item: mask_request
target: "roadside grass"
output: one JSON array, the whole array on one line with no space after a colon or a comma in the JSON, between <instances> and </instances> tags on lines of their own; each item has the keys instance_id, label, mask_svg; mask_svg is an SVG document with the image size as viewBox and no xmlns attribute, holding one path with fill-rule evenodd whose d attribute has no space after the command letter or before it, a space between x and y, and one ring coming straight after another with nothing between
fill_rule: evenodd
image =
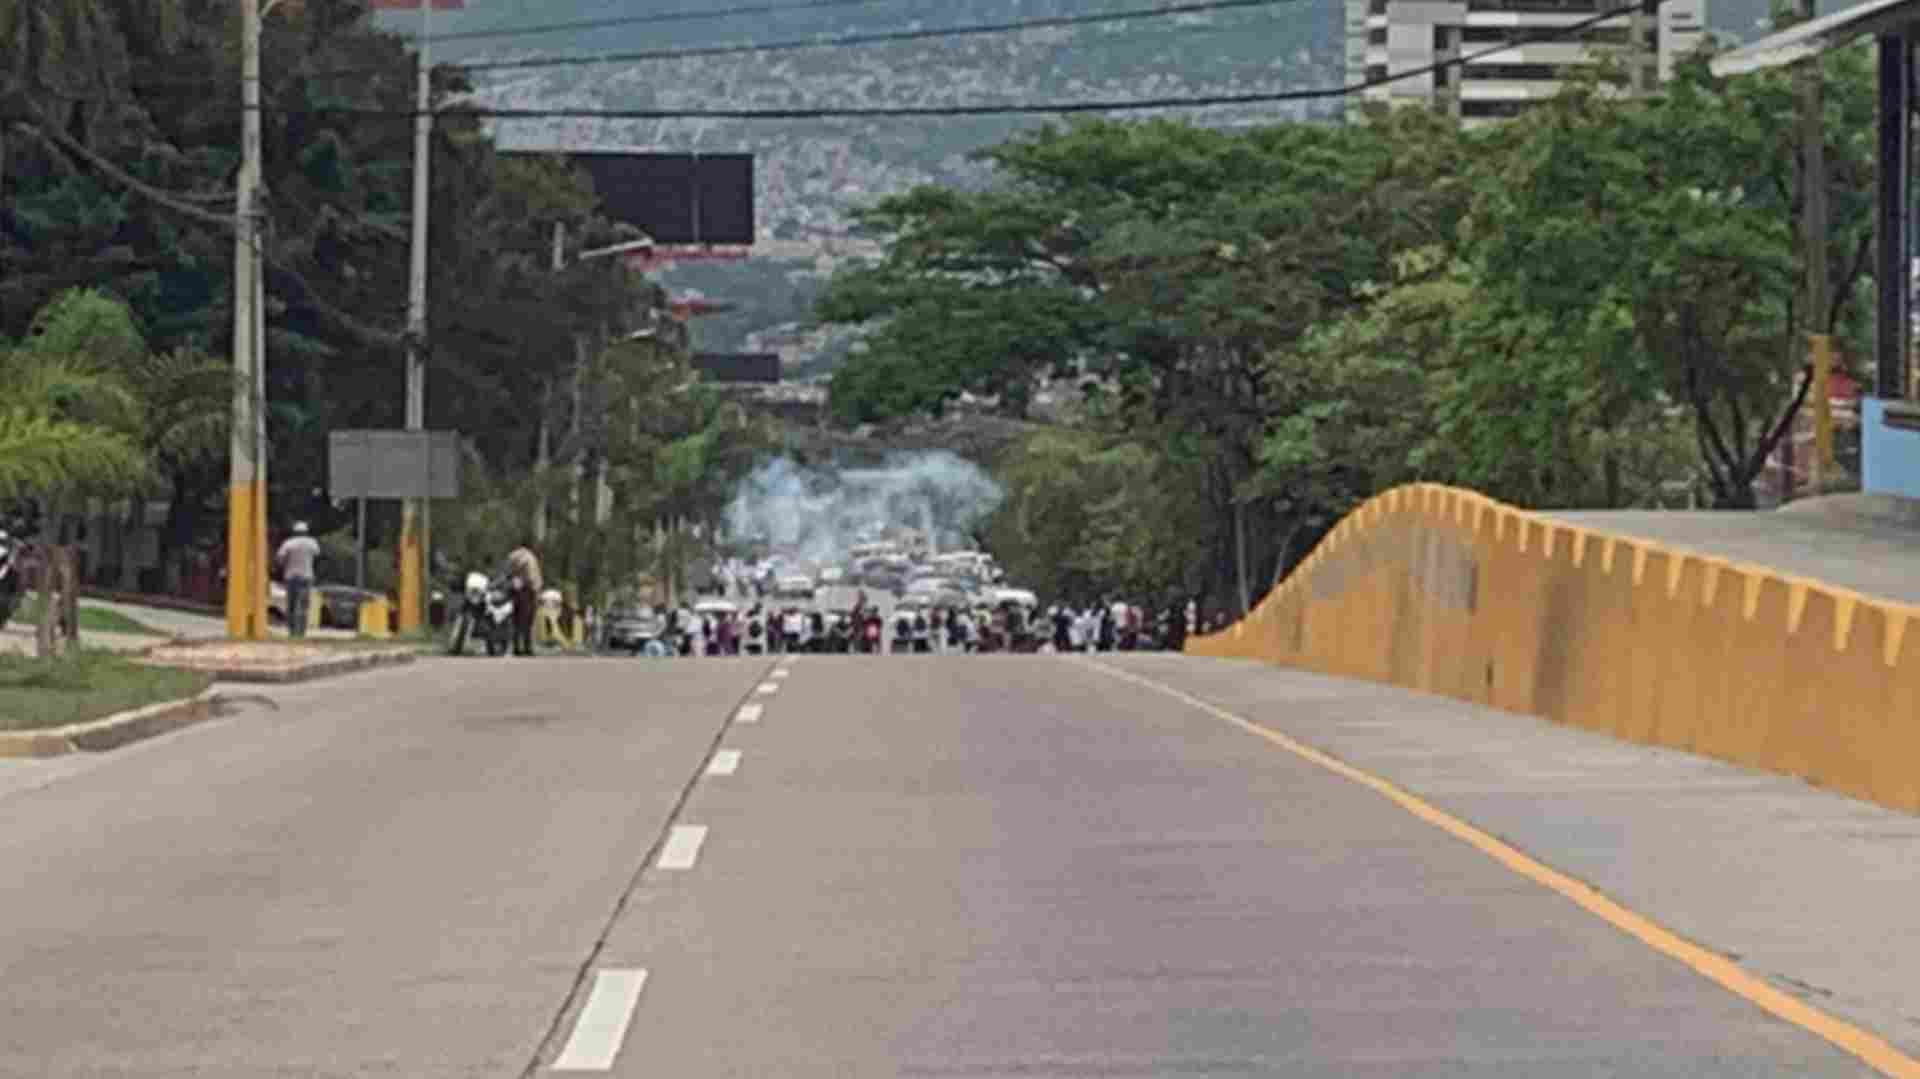
<instances>
[{"instance_id":1,"label":"roadside grass","mask_svg":"<svg viewBox=\"0 0 1920 1079\"><path fill-rule=\"evenodd\" d=\"M163 637L167 634L116 611L89 605L83 602L79 610L80 631L83 635L91 631ZM13 621L25 626L39 626L44 600L36 594L32 599L23 605Z\"/></svg>"},{"instance_id":2,"label":"roadside grass","mask_svg":"<svg viewBox=\"0 0 1920 1079\"><path fill-rule=\"evenodd\" d=\"M153 704L191 697L207 689L213 679L204 673L147 666L108 652L86 650L47 660L0 654L0 730L36 730L89 721Z\"/></svg>"}]
</instances>

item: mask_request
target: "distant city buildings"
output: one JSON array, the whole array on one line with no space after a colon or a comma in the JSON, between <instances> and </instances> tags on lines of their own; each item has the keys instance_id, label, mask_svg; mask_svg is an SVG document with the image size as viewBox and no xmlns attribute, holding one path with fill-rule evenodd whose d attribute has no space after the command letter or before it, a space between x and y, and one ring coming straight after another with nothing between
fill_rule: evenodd
<instances>
[{"instance_id":1,"label":"distant city buildings","mask_svg":"<svg viewBox=\"0 0 1920 1079\"><path fill-rule=\"evenodd\" d=\"M1628 92L1647 92L1672 75L1677 60L1707 41L1706 0L1666 0L1650 12L1638 4L1571 37L1566 28L1623 5L1617 0L1345 0L1348 83L1371 82L1410 72L1422 73L1368 88L1347 98L1350 119L1368 102L1419 103L1441 107L1470 127L1509 117L1557 93L1571 73L1610 60L1622 69ZM1435 71L1424 71L1437 63L1465 58L1465 62Z\"/></svg>"}]
</instances>

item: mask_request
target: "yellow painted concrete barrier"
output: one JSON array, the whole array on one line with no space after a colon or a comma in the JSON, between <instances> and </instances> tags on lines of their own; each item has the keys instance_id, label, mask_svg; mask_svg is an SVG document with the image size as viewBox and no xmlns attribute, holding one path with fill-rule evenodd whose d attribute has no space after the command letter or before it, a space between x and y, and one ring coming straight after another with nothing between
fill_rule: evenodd
<instances>
[{"instance_id":1,"label":"yellow painted concrete barrier","mask_svg":"<svg viewBox=\"0 0 1920 1079\"><path fill-rule=\"evenodd\" d=\"M365 599L358 608L358 632L360 636L381 639L391 638L389 623L391 607L389 601L383 597Z\"/></svg>"},{"instance_id":2,"label":"yellow painted concrete barrier","mask_svg":"<svg viewBox=\"0 0 1920 1079\"><path fill-rule=\"evenodd\" d=\"M1246 618L1220 633L1189 639L1189 654L1246 658L1403 686L1789 775L1898 809L1920 809L1920 609L1766 569L1559 523L1463 490L1421 483L1384 492L1346 516L1303 563Z\"/></svg>"}]
</instances>

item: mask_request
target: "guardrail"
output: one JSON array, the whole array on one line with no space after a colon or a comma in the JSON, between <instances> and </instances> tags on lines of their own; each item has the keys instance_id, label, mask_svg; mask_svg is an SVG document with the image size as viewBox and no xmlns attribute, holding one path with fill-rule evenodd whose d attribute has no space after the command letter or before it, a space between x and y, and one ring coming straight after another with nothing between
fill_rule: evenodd
<instances>
[{"instance_id":1,"label":"guardrail","mask_svg":"<svg viewBox=\"0 0 1920 1079\"><path fill-rule=\"evenodd\" d=\"M1421 483L1384 492L1349 514L1284 582L1239 624L1188 643L1189 654L1249 658L1412 688L1789 775L1891 807L1920 812L1920 632L1909 633L1918 609L1772 570L1550 520L1464 490Z\"/></svg>"}]
</instances>

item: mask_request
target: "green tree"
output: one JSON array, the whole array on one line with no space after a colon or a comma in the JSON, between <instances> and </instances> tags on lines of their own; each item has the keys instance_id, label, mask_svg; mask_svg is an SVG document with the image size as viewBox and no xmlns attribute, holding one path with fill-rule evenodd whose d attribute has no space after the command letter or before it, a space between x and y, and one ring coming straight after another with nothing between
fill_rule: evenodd
<instances>
[{"instance_id":1,"label":"green tree","mask_svg":"<svg viewBox=\"0 0 1920 1079\"><path fill-rule=\"evenodd\" d=\"M870 324L865 352L851 357L833 381L834 411L844 419L873 420L909 411L937 411L963 393L995 398L1015 412L1046 381L1077 383L1094 398L1103 428L1183 456L1168 462L1202 490L1207 506L1190 524L1205 551L1206 589L1249 601L1298 520L1315 508L1261 471L1260 448L1270 415L1287 410L1311 376L1282 362L1315 324L1363 302L1362 287L1385 276L1386 262L1402 245L1448 240L1465 206L1465 190L1446 178L1464 165L1464 150L1448 122L1410 109L1352 128L1290 125L1224 133L1171 122L1078 124L1015 139L986 153L1003 181L982 193L926 188L878 203L862 220L888 242L880 263L836 276L819 308L822 319Z\"/></svg>"},{"instance_id":2,"label":"green tree","mask_svg":"<svg viewBox=\"0 0 1920 1079\"><path fill-rule=\"evenodd\" d=\"M1702 467L1720 505L1753 507L1755 484L1809 389L1801 335L1817 326L1857 342L1864 331L1859 295L1870 249L1871 138L1872 79L1864 52L1845 49L1826 58L1831 243L1827 246L1834 306L1816 314L1801 310L1796 238L1799 201L1792 177L1794 101L1788 76L1776 73L1720 82L1707 75L1704 56L1688 61L1659 95L1622 101L1593 83L1578 84L1493 137L1477 186L1469 248L1483 302L1516 328L1492 373L1509 385L1541 385L1545 398L1579 410L1584 424L1538 413L1524 444L1544 459L1547 439L1611 429L1675 404L1691 413Z\"/></svg>"},{"instance_id":3,"label":"green tree","mask_svg":"<svg viewBox=\"0 0 1920 1079\"><path fill-rule=\"evenodd\" d=\"M0 353L0 383L8 387L7 400L0 410L0 498L58 499L86 492L125 492L148 477L148 460L139 443L146 421L142 401L129 379L142 351L141 341L121 307L97 293L73 292L61 297L35 317L32 334L18 346Z\"/></svg>"}]
</instances>

